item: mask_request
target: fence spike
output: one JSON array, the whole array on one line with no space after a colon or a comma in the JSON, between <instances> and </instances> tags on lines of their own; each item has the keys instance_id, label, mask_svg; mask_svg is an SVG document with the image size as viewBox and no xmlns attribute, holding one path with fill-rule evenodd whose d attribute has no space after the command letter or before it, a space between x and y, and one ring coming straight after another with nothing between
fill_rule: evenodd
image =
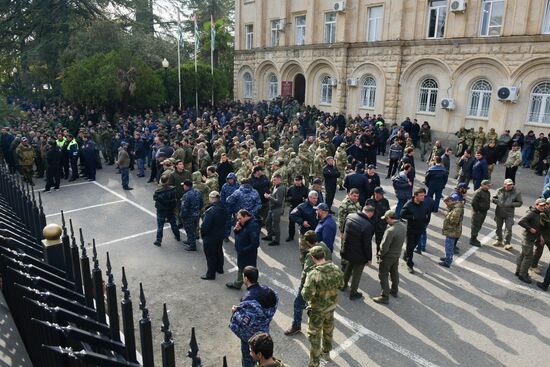
<instances>
[{"instance_id":1,"label":"fence spike","mask_svg":"<svg viewBox=\"0 0 550 367\"><path fill-rule=\"evenodd\" d=\"M108 282L109 284L113 284L114 282L114 277L112 273L112 268L110 260L109 252L106 252L106 274L108 278Z\"/></svg>"},{"instance_id":2,"label":"fence spike","mask_svg":"<svg viewBox=\"0 0 550 367\"><path fill-rule=\"evenodd\" d=\"M146 306L146 299L144 294L143 287L142 283L140 281L140 293L139 297L140 301L139 307L141 311L142 309L142 319L148 319L149 317L149 312L147 307Z\"/></svg>"},{"instance_id":3,"label":"fence spike","mask_svg":"<svg viewBox=\"0 0 550 367\"><path fill-rule=\"evenodd\" d=\"M81 249L83 249L85 247L83 235L82 228L79 228L79 232L80 238Z\"/></svg>"},{"instance_id":4,"label":"fence spike","mask_svg":"<svg viewBox=\"0 0 550 367\"><path fill-rule=\"evenodd\" d=\"M94 263L94 269L98 269L99 267L99 259L98 261L96 246L95 239L92 239L92 255L93 255L92 259Z\"/></svg>"},{"instance_id":5,"label":"fence spike","mask_svg":"<svg viewBox=\"0 0 550 367\"><path fill-rule=\"evenodd\" d=\"M122 289L121 289L124 294L124 300L129 300L130 298L130 292L128 288L128 284L125 271L125 267L123 265L122 270Z\"/></svg>"},{"instance_id":6,"label":"fence spike","mask_svg":"<svg viewBox=\"0 0 550 367\"><path fill-rule=\"evenodd\" d=\"M172 334L170 330L170 324L166 303L164 303L163 306L163 312L161 330L164 334L164 338L165 342L170 342L172 338Z\"/></svg>"},{"instance_id":7,"label":"fence spike","mask_svg":"<svg viewBox=\"0 0 550 367\"><path fill-rule=\"evenodd\" d=\"M226 356L223 356L223 366L221 367L228 367L227 360Z\"/></svg>"}]
</instances>

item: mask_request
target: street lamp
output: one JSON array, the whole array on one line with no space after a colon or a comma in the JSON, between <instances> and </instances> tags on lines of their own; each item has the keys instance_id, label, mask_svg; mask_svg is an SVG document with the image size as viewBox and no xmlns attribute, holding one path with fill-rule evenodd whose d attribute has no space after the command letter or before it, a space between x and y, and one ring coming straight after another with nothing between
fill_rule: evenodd
<instances>
[{"instance_id":1,"label":"street lamp","mask_svg":"<svg viewBox=\"0 0 550 367\"><path fill-rule=\"evenodd\" d=\"M168 60L165 58L164 58L161 63L163 68L164 68L164 83L165 89L167 93L168 100L170 100L169 95L168 87L167 82L167 75L169 64Z\"/></svg>"}]
</instances>

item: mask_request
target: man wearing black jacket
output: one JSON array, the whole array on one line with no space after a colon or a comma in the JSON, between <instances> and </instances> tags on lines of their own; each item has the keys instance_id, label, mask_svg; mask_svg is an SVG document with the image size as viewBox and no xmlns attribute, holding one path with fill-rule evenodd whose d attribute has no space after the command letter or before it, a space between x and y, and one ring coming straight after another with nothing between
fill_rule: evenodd
<instances>
[{"instance_id":1,"label":"man wearing black jacket","mask_svg":"<svg viewBox=\"0 0 550 367\"><path fill-rule=\"evenodd\" d=\"M299 175L294 178L294 185L288 188L286 195L288 201L290 205L290 212L307 199L309 190L303 184L303 177ZM290 242L294 239L295 231L295 226L296 224L293 220L291 216L289 216L289 220L288 235L286 242Z\"/></svg>"},{"instance_id":2,"label":"man wearing black jacket","mask_svg":"<svg viewBox=\"0 0 550 367\"><path fill-rule=\"evenodd\" d=\"M381 186L374 188L374 198L368 199L366 204L371 206L375 208L374 218L373 216L372 221L374 226L376 246L377 252L377 263L379 259L380 245L385 232L387 225L387 221L383 218L384 214L390 209L389 201L384 197L385 192Z\"/></svg>"},{"instance_id":3,"label":"man wearing black jacket","mask_svg":"<svg viewBox=\"0 0 550 367\"><path fill-rule=\"evenodd\" d=\"M203 247L206 258L207 266L207 273L200 277L204 280L211 280L215 279L216 273L223 274L224 256L222 247L225 231L226 212L224 207L220 200L220 194L216 191L212 191L209 195L209 201L210 205L206 208L203 221L201 225L201 236L203 240Z\"/></svg>"},{"instance_id":4,"label":"man wearing black jacket","mask_svg":"<svg viewBox=\"0 0 550 367\"><path fill-rule=\"evenodd\" d=\"M270 190L270 184L269 180L263 171L263 167L261 166L254 167L252 176L249 181L249 183L258 193L262 202L262 206L258 214L258 219L260 223L260 227L265 225L267 217L269 206L269 199L265 198L265 194L269 194Z\"/></svg>"},{"instance_id":5,"label":"man wearing black jacket","mask_svg":"<svg viewBox=\"0 0 550 367\"><path fill-rule=\"evenodd\" d=\"M426 227L430 217L431 209L424 206L423 202L426 194L424 189L418 189L413 193L413 198L406 203L401 211L401 218L407 220L407 241L406 250L404 255L404 259L407 263L409 273L414 274L414 267L413 256L414 250L418 243L423 232Z\"/></svg>"},{"instance_id":6,"label":"man wearing black jacket","mask_svg":"<svg viewBox=\"0 0 550 367\"><path fill-rule=\"evenodd\" d=\"M366 199L370 199L373 196L375 188L380 186L380 178L378 174L376 172L376 166L371 164L367 167L367 171L365 175L366 180L367 182L366 189L366 193L365 195Z\"/></svg>"},{"instance_id":7,"label":"man wearing black jacket","mask_svg":"<svg viewBox=\"0 0 550 367\"><path fill-rule=\"evenodd\" d=\"M335 161L333 157L327 157L325 161L326 163L323 169L323 173L325 184L326 199L325 203L328 205L330 213L332 211L331 209L335 195L337 187L337 180L340 176L340 172L338 170L335 165Z\"/></svg>"},{"instance_id":8,"label":"man wearing black jacket","mask_svg":"<svg viewBox=\"0 0 550 367\"><path fill-rule=\"evenodd\" d=\"M160 248L163 236L163 229L166 218L170 224L171 228L176 240L180 242L180 233L176 221L174 213L174 208L177 202L176 197L176 192L175 187L168 185L168 176L161 176L160 182L154 194L153 198L155 202L157 221L157 231L156 240L153 244Z\"/></svg>"},{"instance_id":9,"label":"man wearing black jacket","mask_svg":"<svg viewBox=\"0 0 550 367\"><path fill-rule=\"evenodd\" d=\"M355 188L359 190L360 195L359 202L362 207L366 200L367 183L367 179L364 173L364 166L361 162L355 166L355 172L347 175L344 180L344 186L349 194L349 192L351 189Z\"/></svg>"},{"instance_id":10,"label":"man wearing black jacket","mask_svg":"<svg viewBox=\"0 0 550 367\"><path fill-rule=\"evenodd\" d=\"M54 140L51 140L48 142L49 146L46 156L47 166L46 172L46 176L47 180L46 185L44 192L50 192L51 187L53 186L55 191L59 190L61 174L60 168L62 157L61 151Z\"/></svg>"},{"instance_id":11,"label":"man wearing black jacket","mask_svg":"<svg viewBox=\"0 0 550 367\"><path fill-rule=\"evenodd\" d=\"M370 265L372 258L372 239L375 229L371 221L376 209L371 206L365 206L361 212L350 214L345 221L343 242L342 247L342 258L348 261L345 271L343 291L347 288L347 284L351 277L350 300L359 299L363 297L362 293L357 291L359 284L365 265Z\"/></svg>"}]
</instances>

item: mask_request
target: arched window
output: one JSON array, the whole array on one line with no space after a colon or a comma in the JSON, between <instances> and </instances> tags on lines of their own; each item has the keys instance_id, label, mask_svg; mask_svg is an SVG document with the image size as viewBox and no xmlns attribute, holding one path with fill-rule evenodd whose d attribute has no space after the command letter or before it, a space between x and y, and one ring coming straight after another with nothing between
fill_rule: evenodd
<instances>
[{"instance_id":1,"label":"arched window","mask_svg":"<svg viewBox=\"0 0 550 367\"><path fill-rule=\"evenodd\" d=\"M375 108L376 86L376 80L371 76L367 76L362 83L360 101L362 108Z\"/></svg>"},{"instance_id":2,"label":"arched window","mask_svg":"<svg viewBox=\"0 0 550 367\"><path fill-rule=\"evenodd\" d=\"M434 113L436 107L438 88L438 84L435 80L428 78L423 81L420 86L418 98L418 105L417 112L425 112Z\"/></svg>"},{"instance_id":3,"label":"arched window","mask_svg":"<svg viewBox=\"0 0 550 367\"><path fill-rule=\"evenodd\" d=\"M332 102L332 80L330 76L326 75L324 76L323 76L321 80L320 97L320 104L331 104Z\"/></svg>"},{"instance_id":4,"label":"arched window","mask_svg":"<svg viewBox=\"0 0 550 367\"><path fill-rule=\"evenodd\" d=\"M276 75L274 74L270 74L268 81L268 95L269 99L273 100L273 99L277 98L278 94L278 80Z\"/></svg>"},{"instance_id":5,"label":"arched window","mask_svg":"<svg viewBox=\"0 0 550 367\"><path fill-rule=\"evenodd\" d=\"M538 84L533 89L530 99L530 106L528 118L528 122L550 124L550 82L546 81Z\"/></svg>"},{"instance_id":6,"label":"arched window","mask_svg":"<svg viewBox=\"0 0 550 367\"><path fill-rule=\"evenodd\" d=\"M492 88L489 82L485 80L477 80L472 86L470 92L468 115L475 117L488 117L489 113L490 104L491 100Z\"/></svg>"},{"instance_id":7,"label":"arched window","mask_svg":"<svg viewBox=\"0 0 550 367\"><path fill-rule=\"evenodd\" d=\"M251 74L249 72L245 72L243 76L244 84L244 98L252 98L253 92L253 82Z\"/></svg>"}]
</instances>

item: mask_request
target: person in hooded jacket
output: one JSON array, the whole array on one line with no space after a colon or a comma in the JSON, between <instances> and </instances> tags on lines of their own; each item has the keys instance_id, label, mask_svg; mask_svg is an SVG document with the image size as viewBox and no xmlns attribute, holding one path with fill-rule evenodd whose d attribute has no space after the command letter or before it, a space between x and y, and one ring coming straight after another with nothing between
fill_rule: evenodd
<instances>
[{"instance_id":1,"label":"person in hooded jacket","mask_svg":"<svg viewBox=\"0 0 550 367\"><path fill-rule=\"evenodd\" d=\"M397 200L397 205L395 211L397 218L401 218L400 217L401 210L406 202L410 199L412 195L413 183L409 179L407 173L413 168L408 164L404 164L402 170L397 175L392 178L392 182Z\"/></svg>"},{"instance_id":2,"label":"person in hooded jacket","mask_svg":"<svg viewBox=\"0 0 550 367\"><path fill-rule=\"evenodd\" d=\"M180 233L175 218L174 209L177 204L176 193L175 187L168 185L168 177L163 175L157 188L154 193L153 198L155 202L157 221L157 230L156 239L154 243L155 246L160 247L162 241L164 224L167 219L170 224L171 229L177 241L180 242Z\"/></svg>"},{"instance_id":3,"label":"person in hooded jacket","mask_svg":"<svg viewBox=\"0 0 550 367\"><path fill-rule=\"evenodd\" d=\"M425 183L428 188L427 196L435 200L434 201L433 212L436 213L438 212L443 190L445 187L448 180L448 172L443 165L441 157L435 157L435 165L431 166L428 170L425 177Z\"/></svg>"}]
</instances>

